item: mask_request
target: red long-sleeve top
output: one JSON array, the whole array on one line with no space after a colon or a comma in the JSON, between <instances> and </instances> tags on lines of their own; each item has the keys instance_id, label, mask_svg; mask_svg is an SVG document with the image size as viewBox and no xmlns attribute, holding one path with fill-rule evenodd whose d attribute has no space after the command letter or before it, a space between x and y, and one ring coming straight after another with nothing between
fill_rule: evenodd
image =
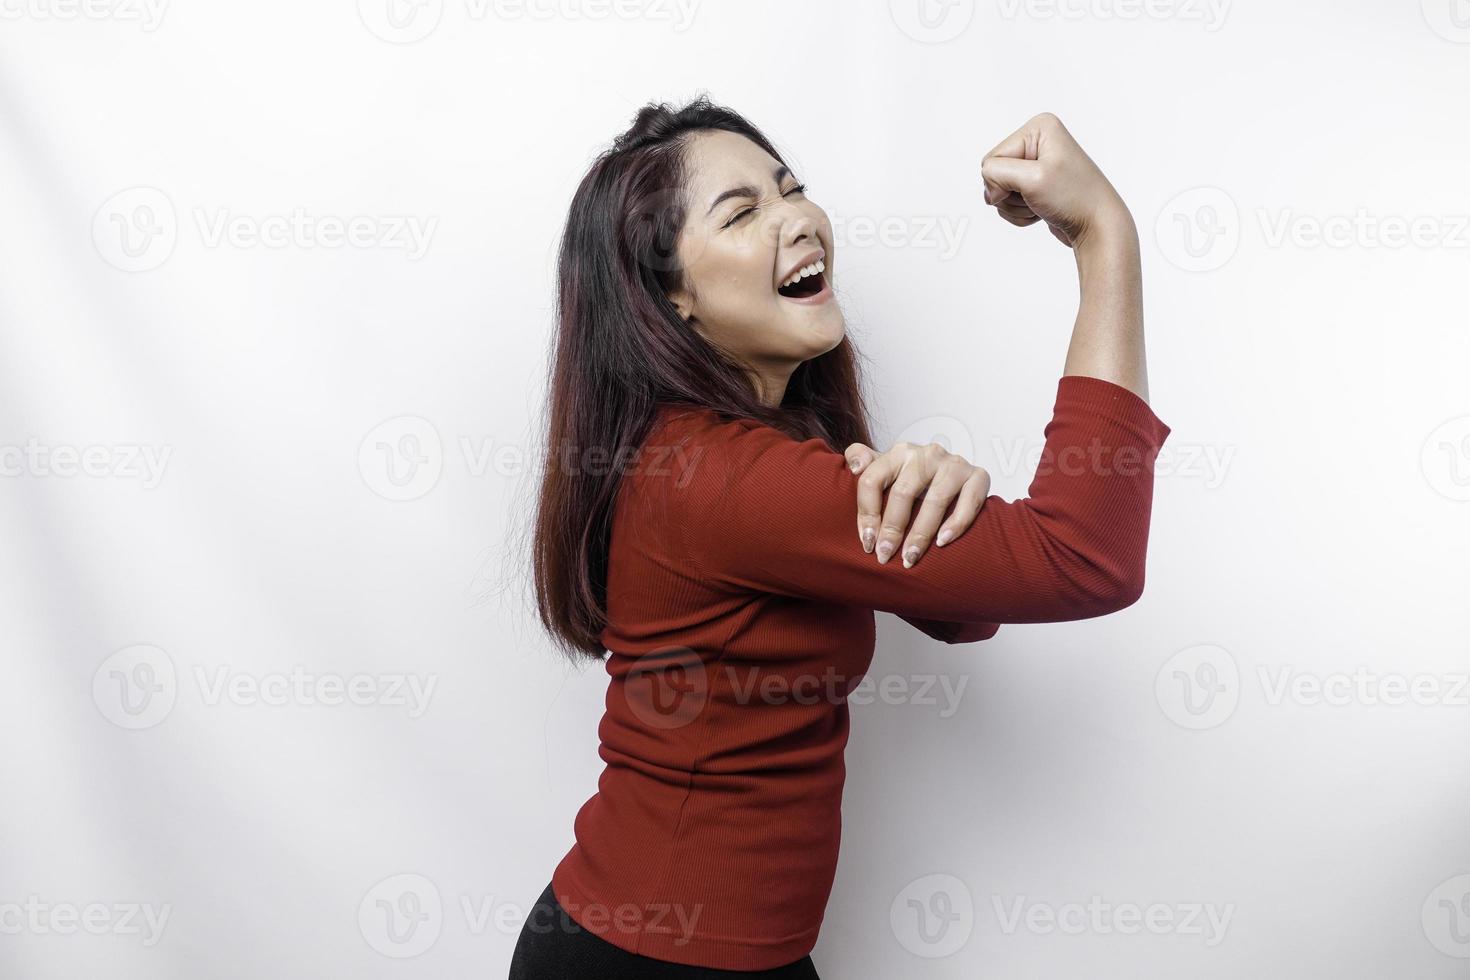
<instances>
[{"instance_id":1,"label":"red long-sleeve top","mask_svg":"<svg viewBox=\"0 0 1470 980\"><path fill-rule=\"evenodd\" d=\"M599 735L605 768L597 792L576 814L576 843L555 869L552 884L558 899L580 925L623 949L662 960L733 970L769 969L799 959L814 948L838 859L849 695L868 669L874 650L874 609L895 613L935 639L957 644L990 638L1001 624L1079 620L1130 606L1143 591L1155 459L1170 430L1141 398L1117 384L1086 376L1063 376L1029 496L1010 503L992 494L966 533L905 570L898 556L883 565L862 550L856 532L856 481L843 456L818 439L800 441L751 420L721 422L710 410L662 405L637 460L625 472L614 509L608 567L606 665L610 680Z\"/></svg>"}]
</instances>

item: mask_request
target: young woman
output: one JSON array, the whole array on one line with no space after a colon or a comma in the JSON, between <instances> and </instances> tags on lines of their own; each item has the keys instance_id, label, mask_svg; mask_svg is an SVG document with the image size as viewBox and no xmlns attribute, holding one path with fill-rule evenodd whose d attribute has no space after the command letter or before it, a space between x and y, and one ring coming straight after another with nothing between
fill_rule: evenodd
<instances>
[{"instance_id":1,"label":"young woman","mask_svg":"<svg viewBox=\"0 0 1470 980\"><path fill-rule=\"evenodd\" d=\"M765 137L738 114L700 99L681 108L650 104L588 171L572 201L559 258L559 330L551 373L549 429L533 554L540 617L564 650L604 660L611 681L599 733L605 772L575 821L576 841L527 917L511 965L511 978L816 978L811 957L837 865L849 696L873 657L874 610L887 610L944 643L983 641L1005 623L1064 621L1104 615L1134 603L1143 589L1155 458L1170 430L1148 407L1137 230L1122 199L1053 115L1038 115L996 146L980 164L986 202L1016 226L1042 221L1075 254L1081 301L1038 471L1024 500L990 498L988 474L936 445L871 450L856 358L835 294L832 224Z\"/></svg>"}]
</instances>

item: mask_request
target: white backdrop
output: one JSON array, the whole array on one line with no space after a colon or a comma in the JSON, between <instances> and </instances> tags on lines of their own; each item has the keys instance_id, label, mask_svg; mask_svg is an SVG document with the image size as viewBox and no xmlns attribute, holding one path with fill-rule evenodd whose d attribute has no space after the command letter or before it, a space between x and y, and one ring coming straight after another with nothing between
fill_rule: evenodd
<instances>
[{"instance_id":1,"label":"white backdrop","mask_svg":"<svg viewBox=\"0 0 1470 980\"><path fill-rule=\"evenodd\" d=\"M0 637L0 976L20 978L503 977L521 918L571 841L573 814L595 788L604 673L565 669L534 624L522 575L560 223L585 166L645 101L708 93L766 128L834 219L848 327L868 357L881 442L918 433L951 438L1013 499L1028 485L1076 308L1072 259L1043 229L1014 230L982 204L980 155L1037 110L1056 111L1127 198L1143 232L1152 405L1174 431L1160 460L1146 595L1121 615L1066 625L1009 626L983 645L944 647L884 614L870 687L854 711L842 859L815 960L824 977L1463 977L1470 954L1470 660L1465 631L1470 470L1467 312L1470 8L1461 0L1250 3L1225 0L940 0L802 4L717 0L460 0L213 3L160 0L0 0Z\"/></svg>"}]
</instances>

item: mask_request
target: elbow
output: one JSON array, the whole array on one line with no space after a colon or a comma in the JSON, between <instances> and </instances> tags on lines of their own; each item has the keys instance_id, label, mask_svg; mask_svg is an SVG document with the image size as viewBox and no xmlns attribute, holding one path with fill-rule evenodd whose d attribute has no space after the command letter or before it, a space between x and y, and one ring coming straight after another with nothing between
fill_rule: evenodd
<instances>
[{"instance_id":1,"label":"elbow","mask_svg":"<svg viewBox=\"0 0 1470 980\"><path fill-rule=\"evenodd\" d=\"M943 642L950 644L961 644L977 642L989 639L995 636L999 629L999 624L978 622L966 622L957 624L956 628L943 637Z\"/></svg>"},{"instance_id":2,"label":"elbow","mask_svg":"<svg viewBox=\"0 0 1470 980\"><path fill-rule=\"evenodd\" d=\"M1103 614L1118 612L1137 603L1144 592L1146 576L1148 538L1146 525L1136 534L1128 535L1105 542L1095 542L1087 550L1079 549L1076 554L1087 569L1087 575L1078 577L1088 582L1088 600Z\"/></svg>"},{"instance_id":3,"label":"elbow","mask_svg":"<svg viewBox=\"0 0 1470 980\"><path fill-rule=\"evenodd\" d=\"M1073 618L1089 618L1121 611L1139 602L1145 587L1148 526L1146 519L1121 522L1038 522L1038 529L1045 540L1044 546L1060 589L1070 595Z\"/></svg>"},{"instance_id":4,"label":"elbow","mask_svg":"<svg viewBox=\"0 0 1470 980\"><path fill-rule=\"evenodd\" d=\"M1145 547L1120 548L1115 546L1072 550L1058 566L1071 588L1081 618L1090 618L1118 612L1135 604L1143 596L1146 574Z\"/></svg>"},{"instance_id":5,"label":"elbow","mask_svg":"<svg viewBox=\"0 0 1470 980\"><path fill-rule=\"evenodd\" d=\"M1104 583L1097 591L1093 598L1102 615L1121 611L1137 603L1142 596L1145 584L1145 566L1142 560L1119 569L1116 573L1107 576Z\"/></svg>"}]
</instances>

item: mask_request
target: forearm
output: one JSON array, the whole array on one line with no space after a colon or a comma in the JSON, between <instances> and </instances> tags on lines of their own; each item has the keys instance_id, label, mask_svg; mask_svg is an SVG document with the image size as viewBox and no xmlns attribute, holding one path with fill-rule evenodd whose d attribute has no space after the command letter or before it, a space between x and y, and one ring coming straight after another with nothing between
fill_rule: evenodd
<instances>
[{"instance_id":1,"label":"forearm","mask_svg":"<svg viewBox=\"0 0 1470 980\"><path fill-rule=\"evenodd\" d=\"M1139 240L1135 224L1120 200L1116 211L1089 229L1087 236L1074 244L1080 291L1079 308L1065 362L1063 374L1097 377L1125 387L1147 402L1148 395Z\"/></svg>"}]
</instances>

